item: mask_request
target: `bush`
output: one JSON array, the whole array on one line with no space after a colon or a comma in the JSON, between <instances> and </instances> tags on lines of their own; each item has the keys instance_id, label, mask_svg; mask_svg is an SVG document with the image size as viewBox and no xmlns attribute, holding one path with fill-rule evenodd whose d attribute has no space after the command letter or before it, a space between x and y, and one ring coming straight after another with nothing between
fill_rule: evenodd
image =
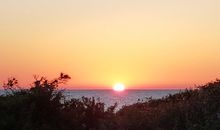
<instances>
[{"instance_id":1,"label":"bush","mask_svg":"<svg viewBox=\"0 0 220 130\"><path fill-rule=\"evenodd\" d=\"M116 104L108 108L105 108L105 104L93 98L84 97L77 99L66 100L62 93L56 88L61 84L67 82L70 78L68 75L61 73L59 77L51 81L49 81L43 77L39 78L35 76L35 81L30 89L22 89L17 85L18 81L14 78L10 78L7 83L3 85L6 92L6 94L0 96L0 129L3 130L208 130L216 130L220 129L220 79L199 87L193 90L185 90L173 95L169 95L160 99L149 99L148 101L127 106L123 106L119 111L115 112Z\"/></svg>"},{"instance_id":2,"label":"bush","mask_svg":"<svg viewBox=\"0 0 220 130\"><path fill-rule=\"evenodd\" d=\"M104 108L104 103L98 102L93 98L89 98L83 97L80 99L73 99L68 101L63 97L62 92L57 89L58 85L66 82L70 77L62 73L61 73L60 77L50 81L43 77L39 78L35 77L35 81L30 89L25 90L17 87L17 80L14 78L10 78L7 83L3 86L7 94L0 96L0 129L8 130L12 129L13 130L59 130L63 129L65 130L69 130L76 129L74 130L93 129L113 129L116 127L116 123L114 121L115 116L114 112L116 105L111 107L107 109Z\"/></svg>"},{"instance_id":3,"label":"bush","mask_svg":"<svg viewBox=\"0 0 220 130\"><path fill-rule=\"evenodd\" d=\"M117 113L120 122L121 128L128 130L138 129L157 130L208 130L206 129L212 130L216 130L220 129L219 125L220 119L219 112L220 114L220 82L218 79L216 82L208 83L207 85L201 86L196 89L192 90L186 90L173 95L170 95L163 98L154 100L154 99L148 101L144 103L137 103L129 106L125 106L120 110Z\"/></svg>"}]
</instances>

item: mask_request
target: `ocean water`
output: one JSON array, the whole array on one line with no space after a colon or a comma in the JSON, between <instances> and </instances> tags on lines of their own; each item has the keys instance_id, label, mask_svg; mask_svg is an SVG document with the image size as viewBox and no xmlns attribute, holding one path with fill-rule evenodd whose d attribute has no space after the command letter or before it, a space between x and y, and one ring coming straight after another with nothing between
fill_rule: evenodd
<instances>
[{"instance_id":1,"label":"ocean water","mask_svg":"<svg viewBox=\"0 0 220 130\"><path fill-rule=\"evenodd\" d=\"M69 100L73 98L77 98L86 97L92 98L93 97L98 100L106 104L104 105L107 107L114 105L116 103L118 104L117 109L119 109L124 105L130 105L134 103L145 101L148 100L145 98L153 97L151 98L156 99L161 98L170 94L174 94L179 92L182 90L126 90L122 92L118 92L111 90L64 90L63 93L66 99ZM0 95L4 94L4 90L0 90Z\"/></svg>"},{"instance_id":2,"label":"ocean water","mask_svg":"<svg viewBox=\"0 0 220 130\"><path fill-rule=\"evenodd\" d=\"M130 105L134 103L145 101L146 101L146 98L153 97L151 98L156 99L161 98L170 94L174 94L180 92L180 90L126 90L122 92L118 92L111 90L66 90L65 89L64 94L67 100L71 99L72 98L80 98L84 96L85 97L94 97L94 98L99 100L102 102L104 102L106 107L108 107L115 104L116 102L118 105L118 109L122 107L124 105Z\"/></svg>"}]
</instances>

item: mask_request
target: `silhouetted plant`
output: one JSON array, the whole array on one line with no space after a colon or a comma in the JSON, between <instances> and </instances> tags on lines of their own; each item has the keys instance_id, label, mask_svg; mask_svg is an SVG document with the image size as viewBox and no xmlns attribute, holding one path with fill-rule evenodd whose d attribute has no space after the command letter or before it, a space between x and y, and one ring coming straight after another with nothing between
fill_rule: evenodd
<instances>
[{"instance_id":1,"label":"silhouetted plant","mask_svg":"<svg viewBox=\"0 0 220 130\"><path fill-rule=\"evenodd\" d=\"M145 102L139 102L132 105L122 107L119 111L115 112L116 104L108 108L105 108L105 104L94 98L83 97L79 99L66 100L61 91L56 88L60 85L67 82L70 78L68 75L61 73L59 77L50 81L44 77L40 77L35 76L35 80L30 89L21 89L18 85L18 81L14 78L9 78L7 83L2 86L8 93L0 96L0 129L3 130L208 130L216 130L220 129L220 79L195 89L185 90L173 95L169 95L160 99L147 98Z\"/></svg>"},{"instance_id":2,"label":"silhouetted plant","mask_svg":"<svg viewBox=\"0 0 220 130\"><path fill-rule=\"evenodd\" d=\"M0 129L27 130L59 130L63 129L68 130L76 129L74 130L101 129L112 129L116 128L117 123L113 121L115 117L114 110L117 105L105 109L104 103L97 101L93 98L89 98L83 97L80 99L65 100L61 91L57 89L58 86L67 82L70 78L68 75L61 73L59 77L55 79L50 81L44 77L40 77L34 76L35 80L33 84L30 89L22 89L18 87L16 78L10 78L7 83L5 83L3 87L8 91L12 92L0 97Z\"/></svg>"},{"instance_id":3,"label":"silhouetted plant","mask_svg":"<svg viewBox=\"0 0 220 130\"><path fill-rule=\"evenodd\" d=\"M220 129L220 125L218 124L220 121L220 117L217 116L220 111L220 81L216 80L215 82L212 82L193 90L186 90L173 95L169 95L161 99L153 99L148 101L144 103L137 103L129 106L125 106L117 112L121 127L121 128L129 130L137 129L158 130L208 130L206 129L212 130L216 130Z\"/></svg>"}]
</instances>

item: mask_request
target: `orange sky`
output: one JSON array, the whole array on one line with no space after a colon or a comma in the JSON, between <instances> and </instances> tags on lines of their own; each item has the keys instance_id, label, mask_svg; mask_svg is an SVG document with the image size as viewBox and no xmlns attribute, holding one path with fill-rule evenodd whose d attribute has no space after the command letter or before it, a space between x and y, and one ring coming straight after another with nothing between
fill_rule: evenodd
<instances>
[{"instance_id":1,"label":"orange sky","mask_svg":"<svg viewBox=\"0 0 220 130\"><path fill-rule=\"evenodd\" d=\"M178 88L193 87L194 84L202 84L220 77L220 0L192 0L188 1L166 0L74 0L67 0L63 1L59 0L6 0L0 2L0 62L0 81L6 81L7 77L14 76L18 78L21 85L28 85L33 79L33 74L44 75L50 78L56 77L61 72L68 73L72 78L68 84L72 88L108 88L117 82L121 82L133 89L138 88L142 88L146 89L153 88Z\"/></svg>"}]
</instances>

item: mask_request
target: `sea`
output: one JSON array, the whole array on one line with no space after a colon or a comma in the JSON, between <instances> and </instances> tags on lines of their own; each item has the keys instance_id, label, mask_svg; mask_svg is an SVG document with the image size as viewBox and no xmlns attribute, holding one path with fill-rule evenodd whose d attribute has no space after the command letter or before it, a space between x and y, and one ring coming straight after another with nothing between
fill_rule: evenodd
<instances>
[{"instance_id":1,"label":"sea","mask_svg":"<svg viewBox=\"0 0 220 130\"><path fill-rule=\"evenodd\" d=\"M94 97L96 100L104 103L106 108L111 106L117 103L117 109L119 109L126 105L130 105L138 102L142 102L147 101L148 98L157 99L164 97L168 95L177 93L183 90L175 90L171 89L173 90L127 90L120 92L115 91L111 90L62 90L63 92L63 94L66 100L70 100L73 98L74 98L78 99L82 97L86 97L90 98ZM4 90L0 90L0 95L4 94Z\"/></svg>"},{"instance_id":2,"label":"sea","mask_svg":"<svg viewBox=\"0 0 220 130\"><path fill-rule=\"evenodd\" d=\"M157 99L164 97L168 95L177 93L183 90L127 90L120 92L115 91L111 90L66 90L63 92L67 100L74 98L88 97L90 98L94 97L97 101L100 101L106 104L104 105L107 107L114 105L116 103L118 104L117 109L119 109L124 106L126 105L130 105L139 102L143 102L148 100L148 98Z\"/></svg>"}]
</instances>

